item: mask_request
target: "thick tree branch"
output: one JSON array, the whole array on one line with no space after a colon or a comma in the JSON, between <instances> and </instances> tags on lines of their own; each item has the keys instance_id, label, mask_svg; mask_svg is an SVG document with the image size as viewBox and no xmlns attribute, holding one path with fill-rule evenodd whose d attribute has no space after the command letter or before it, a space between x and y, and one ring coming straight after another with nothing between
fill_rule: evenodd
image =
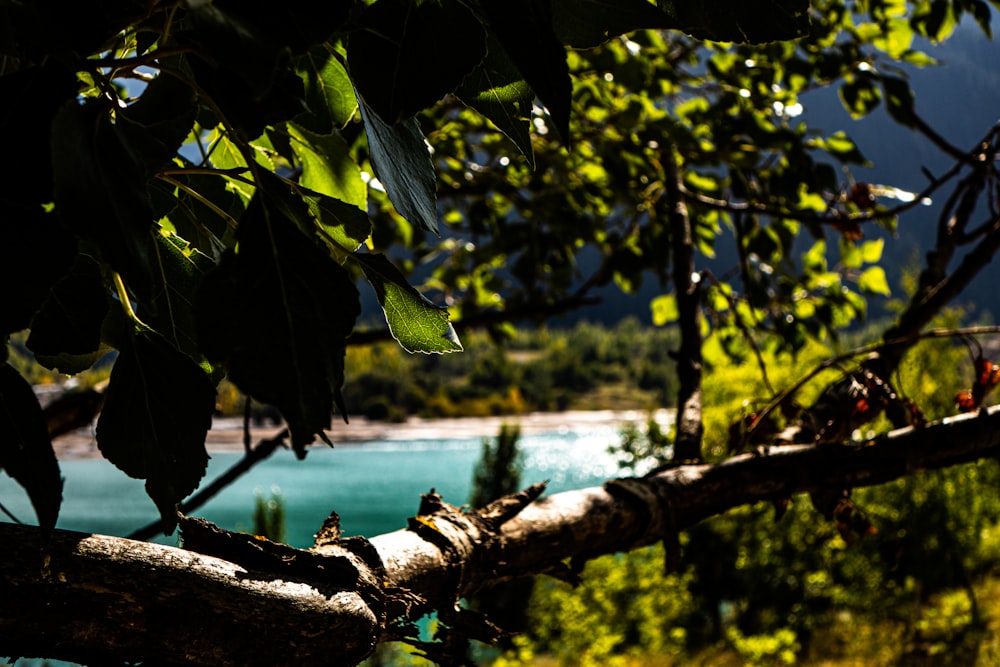
<instances>
[{"instance_id":1,"label":"thick tree branch","mask_svg":"<svg viewBox=\"0 0 1000 667\"><path fill-rule=\"evenodd\" d=\"M156 664L353 664L369 653L377 641L395 636L390 623L398 617L411 618L431 608L453 614L457 599L490 584L529 573L558 571L564 558L579 561L668 539L701 520L739 506L801 493L879 484L921 471L1000 455L1000 407L982 413L951 418L922 429L905 428L861 444L776 446L765 455L742 455L719 464L678 466L647 477L611 481L603 487L567 492L533 501L539 487L475 513L463 513L430 494L408 528L370 540L321 538L312 550L298 550L245 538L231 549L224 534L218 547L211 538L190 546L215 549L240 563L164 546L121 539L0 524L0 600L0 652L84 661L146 660Z\"/></svg>"}]
</instances>

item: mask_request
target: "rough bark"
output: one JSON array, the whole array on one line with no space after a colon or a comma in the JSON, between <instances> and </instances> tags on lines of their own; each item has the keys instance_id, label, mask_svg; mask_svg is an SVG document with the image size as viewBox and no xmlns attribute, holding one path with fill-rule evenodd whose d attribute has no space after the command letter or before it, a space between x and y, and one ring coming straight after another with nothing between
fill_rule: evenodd
<instances>
[{"instance_id":1,"label":"rough bark","mask_svg":"<svg viewBox=\"0 0 1000 667\"><path fill-rule=\"evenodd\" d=\"M378 641L397 636L393 622L415 618L431 608L453 618L457 599L486 585L528 573L569 573L564 559L580 560L662 541L673 542L678 531L736 506L808 492L878 484L926 470L1000 455L1000 407L974 415L958 416L920 429L904 428L863 444L776 446L764 455L743 455L718 464L680 466L645 477L610 481L604 486L537 498L539 486L473 513L463 513L429 493L407 529L371 538L342 540L324 525L312 550L300 550L208 528L198 521L184 523L188 547L224 554L225 558L124 539L0 524L0 601L0 653L106 663L111 660L144 660L151 664L278 665L353 664L367 655Z\"/></svg>"}]
</instances>

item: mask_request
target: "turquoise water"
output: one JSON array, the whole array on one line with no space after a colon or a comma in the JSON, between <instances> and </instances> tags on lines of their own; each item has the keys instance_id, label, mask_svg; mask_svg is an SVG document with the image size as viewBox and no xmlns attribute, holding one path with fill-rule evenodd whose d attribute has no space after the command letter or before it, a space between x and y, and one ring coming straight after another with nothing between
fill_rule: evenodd
<instances>
[{"instance_id":1,"label":"turquoise water","mask_svg":"<svg viewBox=\"0 0 1000 667\"><path fill-rule=\"evenodd\" d=\"M420 495L434 488L448 502L460 506L468 500L474 466L481 453L482 438L389 440L311 449L305 461L298 461L290 451L278 451L194 513L235 531L250 528L255 494L279 491L285 502L288 543L300 547L311 546L312 536L332 509L339 513L345 534L371 536L403 528L419 506ZM64 497L58 528L123 536L154 520L158 514L144 491L143 482L129 478L102 459L61 462L65 482ZM606 449L620 437L613 426L588 426L581 429L522 436L520 443L525 459L522 486L549 479L549 493L597 485L615 474L615 461ZM5 475L0 475L0 502L23 521L34 522L34 514L22 489ZM216 453L210 460L207 479L214 477L240 459L239 453ZM174 544L175 539L166 536L161 541Z\"/></svg>"}]
</instances>

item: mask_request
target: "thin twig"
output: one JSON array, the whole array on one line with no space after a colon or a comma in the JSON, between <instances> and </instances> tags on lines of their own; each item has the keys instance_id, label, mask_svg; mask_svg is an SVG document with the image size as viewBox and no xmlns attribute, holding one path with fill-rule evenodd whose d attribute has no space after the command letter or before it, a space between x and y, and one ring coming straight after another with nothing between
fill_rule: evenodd
<instances>
[{"instance_id":1,"label":"thin twig","mask_svg":"<svg viewBox=\"0 0 1000 667\"><path fill-rule=\"evenodd\" d=\"M15 523L20 524L24 523L17 517L0 502L0 511L8 517Z\"/></svg>"}]
</instances>

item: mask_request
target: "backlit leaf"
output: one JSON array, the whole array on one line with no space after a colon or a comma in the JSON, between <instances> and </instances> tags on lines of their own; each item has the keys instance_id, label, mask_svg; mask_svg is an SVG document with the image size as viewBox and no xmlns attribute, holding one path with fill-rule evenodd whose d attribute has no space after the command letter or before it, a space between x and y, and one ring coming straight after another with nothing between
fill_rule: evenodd
<instances>
[{"instance_id":1,"label":"backlit leaf","mask_svg":"<svg viewBox=\"0 0 1000 667\"><path fill-rule=\"evenodd\" d=\"M887 296L891 293L888 283L885 271L881 266L872 266L864 271L858 278L858 287L863 291L872 294Z\"/></svg>"},{"instance_id":2,"label":"backlit leaf","mask_svg":"<svg viewBox=\"0 0 1000 667\"><path fill-rule=\"evenodd\" d=\"M402 273L382 255L362 254L353 257L362 267L366 278L374 289L385 314L386 320L393 336L408 352L443 353L461 351L462 346L450 322L447 309L436 306L408 283Z\"/></svg>"},{"instance_id":3,"label":"backlit leaf","mask_svg":"<svg viewBox=\"0 0 1000 667\"><path fill-rule=\"evenodd\" d=\"M657 296L651 302L652 318L654 325L661 326L676 321L679 317L679 311L676 296L672 294Z\"/></svg>"},{"instance_id":4,"label":"backlit leaf","mask_svg":"<svg viewBox=\"0 0 1000 667\"><path fill-rule=\"evenodd\" d=\"M868 241L860 245L864 263L878 263L881 259L885 243L884 239L875 239L877 240Z\"/></svg>"},{"instance_id":5,"label":"backlit leaf","mask_svg":"<svg viewBox=\"0 0 1000 667\"><path fill-rule=\"evenodd\" d=\"M305 447L329 427L334 403L343 411L340 389L343 383L345 342L360 311L357 291L349 274L303 231L299 220L312 221L304 203L282 189L280 183L260 185L239 226L237 251L225 255L219 267L205 278L197 304L199 336L205 355L213 362L225 362L232 383L257 400L278 407L288 424L294 449L300 458L305 455Z\"/></svg>"},{"instance_id":6,"label":"backlit leaf","mask_svg":"<svg viewBox=\"0 0 1000 667\"><path fill-rule=\"evenodd\" d=\"M61 504L63 483L41 408L30 385L15 369L6 363L0 366L0 434L0 467L26 490L33 506L40 526L51 529L55 526Z\"/></svg>"},{"instance_id":7,"label":"backlit leaf","mask_svg":"<svg viewBox=\"0 0 1000 667\"><path fill-rule=\"evenodd\" d=\"M565 49L560 42L553 29L552 9L549 0L483 0L480 4L489 25L490 32L502 45L510 60L520 71L521 75L548 110L556 130L565 142L569 140L570 101L572 89Z\"/></svg>"},{"instance_id":8,"label":"backlit leaf","mask_svg":"<svg viewBox=\"0 0 1000 667\"><path fill-rule=\"evenodd\" d=\"M367 188L361 177L360 171L356 163L350 156L348 147L339 134L318 135L293 123L288 123L287 127L291 140L291 147L302 166L301 184L307 188L319 193L365 209L367 201Z\"/></svg>"},{"instance_id":9,"label":"backlit leaf","mask_svg":"<svg viewBox=\"0 0 1000 667\"><path fill-rule=\"evenodd\" d=\"M152 278L151 269L153 265L152 208L146 188L145 165L137 162L126 137L110 120L104 102L93 100L80 105L74 103L63 107L53 120L51 148L55 182L55 211L66 226L83 238L93 241L101 249L102 257L118 272L124 275L129 286L140 298L148 295Z\"/></svg>"},{"instance_id":10,"label":"backlit leaf","mask_svg":"<svg viewBox=\"0 0 1000 667\"><path fill-rule=\"evenodd\" d=\"M490 39L487 55L477 68L465 78L456 94L462 102L478 111L487 118L513 142L533 166L534 159L530 133L530 122L532 106L535 94L505 53L502 46L494 39Z\"/></svg>"},{"instance_id":11,"label":"backlit leaf","mask_svg":"<svg viewBox=\"0 0 1000 667\"><path fill-rule=\"evenodd\" d=\"M326 134L347 124L357 108L357 101L349 75L339 59L329 52L325 45L319 45L296 59L295 64L296 70L304 82L306 104L310 110L306 113L295 118L299 125L319 134Z\"/></svg>"},{"instance_id":12,"label":"backlit leaf","mask_svg":"<svg viewBox=\"0 0 1000 667\"><path fill-rule=\"evenodd\" d=\"M206 470L208 455L205 448L206 433L211 428L216 398L215 388L204 370L189 357L178 351L159 335L141 326L126 338L113 367L96 431L97 445L106 459L131 477L146 480L146 491L159 510L164 533L171 533L176 524L176 504L196 489Z\"/></svg>"},{"instance_id":13,"label":"backlit leaf","mask_svg":"<svg viewBox=\"0 0 1000 667\"><path fill-rule=\"evenodd\" d=\"M328 242L332 242L342 249L351 253L355 252L371 233L372 226L368 215L358 207L328 196L303 190L301 195L315 223L321 231L321 237Z\"/></svg>"},{"instance_id":14,"label":"backlit leaf","mask_svg":"<svg viewBox=\"0 0 1000 667\"><path fill-rule=\"evenodd\" d=\"M148 309L139 309L140 318L159 332L178 349L197 361L202 359L197 338L194 311L196 295L204 276L216 266L213 260L175 234L161 229L155 238L156 278Z\"/></svg>"},{"instance_id":15,"label":"backlit leaf","mask_svg":"<svg viewBox=\"0 0 1000 667\"><path fill-rule=\"evenodd\" d=\"M48 298L33 320L30 334L26 342L27 347L33 352L37 361L45 367L67 374L74 374L87 369L111 349L102 345L101 336L102 325L108 309L108 291L105 286L100 265L89 255L79 254L69 273L53 287Z\"/></svg>"}]
</instances>

